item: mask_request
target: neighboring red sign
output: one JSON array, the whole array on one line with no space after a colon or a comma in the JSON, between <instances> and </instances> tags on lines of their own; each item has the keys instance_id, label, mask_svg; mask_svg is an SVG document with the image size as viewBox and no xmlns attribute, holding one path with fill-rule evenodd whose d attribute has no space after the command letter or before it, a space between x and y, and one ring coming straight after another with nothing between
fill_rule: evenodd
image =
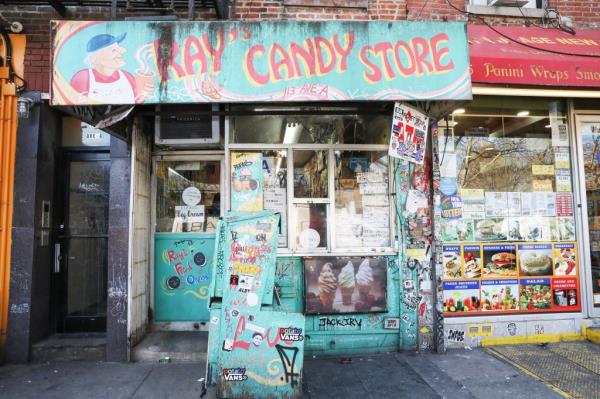
<instances>
[{"instance_id":1,"label":"neighboring red sign","mask_svg":"<svg viewBox=\"0 0 600 399\"><path fill-rule=\"evenodd\" d=\"M557 29L546 29L530 27L517 27L495 26L495 31L485 25L469 25L468 30L472 83L497 83L529 85L573 86L600 87L600 31L582 30L573 35Z\"/></svg>"}]
</instances>

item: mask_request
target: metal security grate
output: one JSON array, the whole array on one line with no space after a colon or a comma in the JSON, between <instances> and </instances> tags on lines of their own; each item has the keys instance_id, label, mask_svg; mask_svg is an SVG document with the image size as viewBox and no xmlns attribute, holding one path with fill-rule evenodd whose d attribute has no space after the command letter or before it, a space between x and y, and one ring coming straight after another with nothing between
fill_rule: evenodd
<instances>
[{"instance_id":1,"label":"metal security grate","mask_svg":"<svg viewBox=\"0 0 600 399\"><path fill-rule=\"evenodd\" d=\"M506 361L538 378L566 397L592 399L600 398L600 347L588 342L561 342L548 344L544 346L536 344L495 346L486 349L489 353Z\"/></svg>"},{"instance_id":2,"label":"metal security grate","mask_svg":"<svg viewBox=\"0 0 600 399\"><path fill-rule=\"evenodd\" d=\"M162 14L170 14L186 12L191 19L195 11L206 9L214 9L219 18L227 19L229 0L0 0L0 9L2 5L35 6L51 6L60 16L65 17L69 16L67 7L104 7L110 9L113 16L117 11L131 13L156 12Z\"/></svg>"}]
</instances>

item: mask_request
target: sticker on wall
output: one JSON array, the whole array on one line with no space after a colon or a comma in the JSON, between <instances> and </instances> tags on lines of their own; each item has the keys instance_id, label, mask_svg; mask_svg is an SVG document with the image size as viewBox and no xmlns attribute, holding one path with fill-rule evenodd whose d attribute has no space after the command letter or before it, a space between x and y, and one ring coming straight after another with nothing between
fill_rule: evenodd
<instances>
[{"instance_id":1,"label":"sticker on wall","mask_svg":"<svg viewBox=\"0 0 600 399\"><path fill-rule=\"evenodd\" d=\"M263 166L261 153L253 153L231 152L231 211L253 212L263 210Z\"/></svg>"},{"instance_id":2,"label":"sticker on wall","mask_svg":"<svg viewBox=\"0 0 600 399\"><path fill-rule=\"evenodd\" d=\"M452 195L456 193L457 191L457 183L455 178L442 177L440 180L440 190L443 194L448 195Z\"/></svg>"},{"instance_id":3,"label":"sticker on wall","mask_svg":"<svg viewBox=\"0 0 600 399\"><path fill-rule=\"evenodd\" d=\"M223 369L223 376L224 380L229 382L238 381L244 381L248 379L248 377L246 374L246 368L241 368L237 367L239 368L227 368Z\"/></svg>"},{"instance_id":4,"label":"sticker on wall","mask_svg":"<svg viewBox=\"0 0 600 399\"><path fill-rule=\"evenodd\" d=\"M400 318L384 318L384 329L399 329L400 327Z\"/></svg>"},{"instance_id":5,"label":"sticker on wall","mask_svg":"<svg viewBox=\"0 0 600 399\"><path fill-rule=\"evenodd\" d=\"M442 196L440 205L442 218L447 219L458 219L462 218L463 212L462 208L463 204L461 197L457 195L449 195L445 196Z\"/></svg>"},{"instance_id":6,"label":"sticker on wall","mask_svg":"<svg viewBox=\"0 0 600 399\"><path fill-rule=\"evenodd\" d=\"M428 204L427 197L422 192L415 190L409 190L406 201L405 207L407 212L412 213L416 213L420 209L427 208Z\"/></svg>"},{"instance_id":7,"label":"sticker on wall","mask_svg":"<svg viewBox=\"0 0 600 399\"><path fill-rule=\"evenodd\" d=\"M388 152L390 156L394 157L418 164L423 164L425 148L427 139L428 119L426 115L416 109L401 103L395 103L389 150Z\"/></svg>"},{"instance_id":8,"label":"sticker on wall","mask_svg":"<svg viewBox=\"0 0 600 399\"><path fill-rule=\"evenodd\" d=\"M486 323L481 325L481 336L488 337L492 335L493 333L493 325L489 323Z\"/></svg>"},{"instance_id":9,"label":"sticker on wall","mask_svg":"<svg viewBox=\"0 0 600 399\"><path fill-rule=\"evenodd\" d=\"M189 206L194 206L200 203L201 199L201 193L199 189L193 186L191 186L183 190L182 197L182 199L185 204Z\"/></svg>"},{"instance_id":10,"label":"sticker on wall","mask_svg":"<svg viewBox=\"0 0 600 399\"><path fill-rule=\"evenodd\" d=\"M480 335L480 326L478 325L476 325L472 324L474 325L469 325L467 329L467 334L472 338L476 337Z\"/></svg>"}]
</instances>

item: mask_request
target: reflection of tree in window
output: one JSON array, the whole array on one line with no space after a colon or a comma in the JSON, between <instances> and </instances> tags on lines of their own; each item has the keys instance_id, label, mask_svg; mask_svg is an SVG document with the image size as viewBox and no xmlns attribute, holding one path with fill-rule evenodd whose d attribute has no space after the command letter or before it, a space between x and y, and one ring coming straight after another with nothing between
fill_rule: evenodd
<instances>
[{"instance_id":1,"label":"reflection of tree in window","mask_svg":"<svg viewBox=\"0 0 600 399\"><path fill-rule=\"evenodd\" d=\"M554 153L550 139L528 138L469 137L459 137L455 143L457 157L458 177L458 186L464 188L481 188L487 191L533 191L532 182L535 178L532 174L532 165L552 165L554 161ZM439 157L443 161L444 153Z\"/></svg>"}]
</instances>

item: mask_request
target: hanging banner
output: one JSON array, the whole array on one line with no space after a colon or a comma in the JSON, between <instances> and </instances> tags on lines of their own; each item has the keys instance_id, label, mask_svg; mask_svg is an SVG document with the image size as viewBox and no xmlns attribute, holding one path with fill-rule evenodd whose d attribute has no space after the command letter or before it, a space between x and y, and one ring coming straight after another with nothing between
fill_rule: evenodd
<instances>
[{"instance_id":1,"label":"hanging banner","mask_svg":"<svg viewBox=\"0 0 600 399\"><path fill-rule=\"evenodd\" d=\"M263 179L262 154L257 152L253 153L231 152L231 211L252 212L263 210Z\"/></svg>"},{"instance_id":2,"label":"hanging banner","mask_svg":"<svg viewBox=\"0 0 600 399\"><path fill-rule=\"evenodd\" d=\"M423 164L426 143L427 139L428 119L426 115L419 111L405 104L396 103L394 109L393 121L390 140L389 155L410 162L418 164Z\"/></svg>"},{"instance_id":3,"label":"hanging banner","mask_svg":"<svg viewBox=\"0 0 600 399\"><path fill-rule=\"evenodd\" d=\"M465 23L455 22L357 21L264 21L257 22L232 21L53 21L53 42L52 105L269 102L326 101L455 100L472 98Z\"/></svg>"}]
</instances>

